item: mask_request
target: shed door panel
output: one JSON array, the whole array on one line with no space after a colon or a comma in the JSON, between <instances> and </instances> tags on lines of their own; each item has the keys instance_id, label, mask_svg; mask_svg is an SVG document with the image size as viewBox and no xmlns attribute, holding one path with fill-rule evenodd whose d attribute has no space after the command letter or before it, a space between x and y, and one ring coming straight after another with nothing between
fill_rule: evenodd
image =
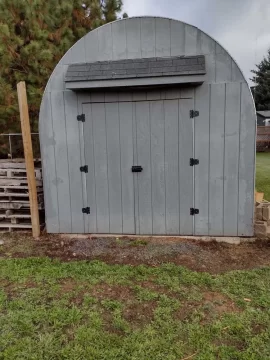
<instances>
[{"instance_id":1,"label":"shed door panel","mask_svg":"<svg viewBox=\"0 0 270 360\"><path fill-rule=\"evenodd\" d=\"M190 215L190 209L193 205L193 171L189 164L189 160L193 155L193 138L192 121L189 116L189 112L193 104L193 100L188 99L184 100L167 100L135 102L135 109L137 157L137 165L142 166L143 171L137 174L138 185L136 189L135 201L138 202L138 215L136 221L136 233L143 234L179 234L188 235L193 233L193 219Z\"/></svg>"},{"instance_id":2,"label":"shed door panel","mask_svg":"<svg viewBox=\"0 0 270 360\"><path fill-rule=\"evenodd\" d=\"M89 166L89 170L87 175L87 200L91 210L89 225L89 233L124 233L131 234L135 233L134 198L134 193L133 176L131 171L131 167L133 163L133 144L132 121L132 103L93 103L84 105L84 111L86 118L84 134L85 142L86 160Z\"/></svg>"}]
</instances>

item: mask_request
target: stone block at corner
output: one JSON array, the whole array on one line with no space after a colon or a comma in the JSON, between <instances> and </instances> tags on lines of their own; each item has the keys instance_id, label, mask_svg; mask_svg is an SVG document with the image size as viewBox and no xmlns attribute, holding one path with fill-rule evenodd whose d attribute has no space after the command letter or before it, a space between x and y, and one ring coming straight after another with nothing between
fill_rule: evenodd
<instances>
[{"instance_id":1,"label":"stone block at corner","mask_svg":"<svg viewBox=\"0 0 270 360\"><path fill-rule=\"evenodd\" d=\"M255 210L256 221L257 220L262 220L263 218L263 209L261 205L261 204L257 206Z\"/></svg>"},{"instance_id":2,"label":"stone block at corner","mask_svg":"<svg viewBox=\"0 0 270 360\"><path fill-rule=\"evenodd\" d=\"M269 221L270 219L270 204L268 204L262 207L262 220L265 221Z\"/></svg>"},{"instance_id":3,"label":"stone block at corner","mask_svg":"<svg viewBox=\"0 0 270 360\"><path fill-rule=\"evenodd\" d=\"M255 224L254 228L255 234L256 237L261 238L267 238L267 222L259 221L258 220Z\"/></svg>"}]
</instances>

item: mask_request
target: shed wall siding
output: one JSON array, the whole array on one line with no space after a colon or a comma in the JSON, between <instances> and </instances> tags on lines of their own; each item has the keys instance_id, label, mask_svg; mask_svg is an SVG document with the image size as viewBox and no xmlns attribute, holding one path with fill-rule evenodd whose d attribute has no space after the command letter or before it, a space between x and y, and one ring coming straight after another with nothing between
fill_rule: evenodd
<instances>
[{"instance_id":1,"label":"shed wall siding","mask_svg":"<svg viewBox=\"0 0 270 360\"><path fill-rule=\"evenodd\" d=\"M87 192L84 174L79 173L79 166L83 165L87 156L84 152L82 124L77 122L76 115L82 113L82 103L90 101L95 102L105 102L105 97L113 94L78 94L65 90L64 78L69 64L98 61L184 55L205 55L207 74L205 84L195 89L195 108L200 111L200 117L194 120L195 153L200 159L200 166L195 168L195 202L201 213L195 217L194 233L200 235L234 235L253 236L253 221L255 134L256 125L253 102L246 82L240 70L228 53L209 36L192 26L173 20L157 18L132 18L105 25L91 32L79 41L69 50L56 67L47 85L40 111L40 136L44 177L44 185L47 228L48 232L68 232L75 233L92 231L87 222L89 217L81 214L82 207L86 206ZM153 98L167 99L192 97L194 89L137 93L115 93L113 101L147 100ZM223 214L222 225L219 215ZM237 173L236 177L231 176L233 172ZM200 135L205 131L205 137Z\"/></svg>"}]
</instances>

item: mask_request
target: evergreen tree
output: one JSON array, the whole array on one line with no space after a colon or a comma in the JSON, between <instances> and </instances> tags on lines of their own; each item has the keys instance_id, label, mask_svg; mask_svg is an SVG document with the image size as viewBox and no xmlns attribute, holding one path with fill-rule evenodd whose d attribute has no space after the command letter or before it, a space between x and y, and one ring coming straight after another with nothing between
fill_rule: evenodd
<instances>
[{"instance_id":1,"label":"evergreen tree","mask_svg":"<svg viewBox=\"0 0 270 360\"><path fill-rule=\"evenodd\" d=\"M0 122L0 133L9 132L20 132L20 124L17 100L16 85L19 81L26 81L27 86L29 107L32 131L38 131L38 116L41 99L47 81L55 66L67 50L79 39L91 30L105 23L116 19L122 7L122 0L0 0Z\"/></svg>"},{"instance_id":2,"label":"evergreen tree","mask_svg":"<svg viewBox=\"0 0 270 360\"><path fill-rule=\"evenodd\" d=\"M267 56L257 65L256 66L257 70L252 70L252 73L255 74L251 80L256 84L253 88L252 86L252 91L254 98L257 110L270 110L270 50L269 48Z\"/></svg>"}]
</instances>

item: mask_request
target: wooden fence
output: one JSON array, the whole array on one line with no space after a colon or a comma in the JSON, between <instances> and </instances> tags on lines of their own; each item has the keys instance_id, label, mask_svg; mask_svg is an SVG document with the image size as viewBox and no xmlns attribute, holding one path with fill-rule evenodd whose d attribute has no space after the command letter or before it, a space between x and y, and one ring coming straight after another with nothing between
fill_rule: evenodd
<instances>
[{"instance_id":1,"label":"wooden fence","mask_svg":"<svg viewBox=\"0 0 270 360\"><path fill-rule=\"evenodd\" d=\"M263 151L270 150L270 126L258 126L257 129L257 136L256 145L257 151Z\"/></svg>"}]
</instances>

